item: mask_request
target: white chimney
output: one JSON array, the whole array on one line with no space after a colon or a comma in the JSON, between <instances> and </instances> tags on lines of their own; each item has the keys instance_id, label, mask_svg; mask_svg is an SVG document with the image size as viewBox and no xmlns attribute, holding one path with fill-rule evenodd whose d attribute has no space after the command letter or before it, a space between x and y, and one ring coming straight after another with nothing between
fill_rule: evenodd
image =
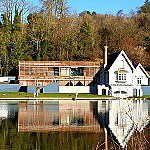
<instances>
[{"instance_id":1,"label":"white chimney","mask_svg":"<svg viewBox=\"0 0 150 150\"><path fill-rule=\"evenodd\" d=\"M104 46L104 64L106 67L107 63L107 50L108 46Z\"/></svg>"}]
</instances>

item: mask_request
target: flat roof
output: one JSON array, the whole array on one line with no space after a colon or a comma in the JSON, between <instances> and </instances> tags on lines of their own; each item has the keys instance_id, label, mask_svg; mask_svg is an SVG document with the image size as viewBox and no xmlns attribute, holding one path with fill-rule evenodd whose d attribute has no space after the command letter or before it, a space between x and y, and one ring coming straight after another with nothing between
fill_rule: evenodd
<instances>
[{"instance_id":1,"label":"flat roof","mask_svg":"<svg viewBox=\"0 0 150 150\"><path fill-rule=\"evenodd\" d=\"M31 66L36 67L34 66L41 67L48 67L52 66L50 67L56 66L54 67L64 66L68 67L73 66L81 66L79 67L83 66L81 67L88 66L94 66L98 67L100 66L100 62L84 61L19 61L19 67L25 67L23 66L33 67Z\"/></svg>"}]
</instances>

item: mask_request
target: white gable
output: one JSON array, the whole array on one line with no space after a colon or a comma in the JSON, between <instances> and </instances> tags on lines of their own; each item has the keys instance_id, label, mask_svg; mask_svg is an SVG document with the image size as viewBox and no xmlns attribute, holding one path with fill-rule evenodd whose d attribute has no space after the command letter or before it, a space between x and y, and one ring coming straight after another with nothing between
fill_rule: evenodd
<instances>
[{"instance_id":1,"label":"white gable","mask_svg":"<svg viewBox=\"0 0 150 150\"><path fill-rule=\"evenodd\" d=\"M134 73L134 85L138 85L139 83L138 84L139 80L138 82L139 79L141 83L139 84L144 85L148 85L148 80L149 76L145 70L142 66L143 65L139 64L138 65L135 70Z\"/></svg>"},{"instance_id":2,"label":"white gable","mask_svg":"<svg viewBox=\"0 0 150 150\"><path fill-rule=\"evenodd\" d=\"M126 84L133 84L133 77L132 73L134 72L134 67L127 56L124 52L123 50L122 50L112 65L108 71L109 71L109 84L120 84L117 80L117 73L119 70L123 70L126 71L126 82L123 83Z\"/></svg>"},{"instance_id":3,"label":"white gable","mask_svg":"<svg viewBox=\"0 0 150 150\"><path fill-rule=\"evenodd\" d=\"M126 68L127 67L131 69L132 70L134 70L134 68L133 64L132 64L127 56L123 50L122 50L112 65L109 70L110 71L113 67L120 68L124 68L122 67Z\"/></svg>"}]
</instances>

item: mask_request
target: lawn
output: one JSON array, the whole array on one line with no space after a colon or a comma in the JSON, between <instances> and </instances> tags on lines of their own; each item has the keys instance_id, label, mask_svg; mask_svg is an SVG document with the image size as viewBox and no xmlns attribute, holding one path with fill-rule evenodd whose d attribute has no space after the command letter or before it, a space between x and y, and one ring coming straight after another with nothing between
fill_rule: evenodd
<instances>
[{"instance_id":1,"label":"lawn","mask_svg":"<svg viewBox=\"0 0 150 150\"><path fill-rule=\"evenodd\" d=\"M32 93L18 92L0 92L0 98L22 98L33 97L33 94Z\"/></svg>"},{"instance_id":2,"label":"lawn","mask_svg":"<svg viewBox=\"0 0 150 150\"><path fill-rule=\"evenodd\" d=\"M142 97L146 98L150 98L150 95L145 95Z\"/></svg>"},{"instance_id":3,"label":"lawn","mask_svg":"<svg viewBox=\"0 0 150 150\"><path fill-rule=\"evenodd\" d=\"M28 98L33 98L33 93L17 92L0 92L0 98L26 98L30 97ZM37 97L42 98L52 98L50 97L57 98L75 98L75 93L39 93L39 96ZM103 95L101 96L93 94L78 94L78 96L76 97L81 98L95 98L106 97L110 97L108 96Z\"/></svg>"}]
</instances>

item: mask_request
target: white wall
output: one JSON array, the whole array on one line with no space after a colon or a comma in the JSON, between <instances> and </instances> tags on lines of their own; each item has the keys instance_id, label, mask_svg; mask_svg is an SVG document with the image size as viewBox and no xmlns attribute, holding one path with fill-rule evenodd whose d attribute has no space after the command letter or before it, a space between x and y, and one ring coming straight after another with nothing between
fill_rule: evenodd
<instances>
[{"instance_id":1,"label":"white wall","mask_svg":"<svg viewBox=\"0 0 150 150\"><path fill-rule=\"evenodd\" d=\"M0 77L0 82L10 82L11 80L15 80L16 77L14 76L10 76L6 77Z\"/></svg>"},{"instance_id":2,"label":"white wall","mask_svg":"<svg viewBox=\"0 0 150 150\"><path fill-rule=\"evenodd\" d=\"M148 79L144 73L140 68L138 65L134 73L134 85L137 85L137 77L141 77L142 78L141 83L141 85L148 85Z\"/></svg>"},{"instance_id":3,"label":"white wall","mask_svg":"<svg viewBox=\"0 0 150 150\"><path fill-rule=\"evenodd\" d=\"M133 96L133 86L111 86L112 88L112 96L124 98L128 97ZM117 91L124 91L128 93L126 94L114 94L116 93L113 93Z\"/></svg>"},{"instance_id":4,"label":"white wall","mask_svg":"<svg viewBox=\"0 0 150 150\"><path fill-rule=\"evenodd\" d=\"M77 93L75 92L80 93L90 93L90 86L59 86L59 93Z\"/></svg>"},{"instance_id":5,"label":"white wall","mask_svg":"<svg viewBox=\"0 0 150 150\"><path fill-rule=\"evenodd\" d=\"M8 77L0 77L0 82L8 82Z\"/></svg>"},{"instance_id":6,"label":"white wall","mask_svg":"<svg viewBox=\"0 0 150 150\"><path fill-rule=\"evenodd\" d=\"M114 63L111 68L109 72L109 84L121 84L117 82L116 81L116 75L115 71L119 71L117 70L123 68L122 63L123 60L124 64L124 69L128 72L126 78L127 76L127 80L125 81L128 81L123 84L133 84L133 74L131 69L125 58L121 55L123 54L119 55L119 57L117 57L116 61Z\"/></svg>"},{"instance_id":7,"label":"white wall","mask_svg":"<svg viewBox=\"0 0 150 150\"><path fill-rule=\"evenodd\" d=\"M106 95L108 95L109 88L104 85L97 85L98 95L102 95L103 94L102 91L104 88L106 91Z\"/></svg>"}]
</instances>

